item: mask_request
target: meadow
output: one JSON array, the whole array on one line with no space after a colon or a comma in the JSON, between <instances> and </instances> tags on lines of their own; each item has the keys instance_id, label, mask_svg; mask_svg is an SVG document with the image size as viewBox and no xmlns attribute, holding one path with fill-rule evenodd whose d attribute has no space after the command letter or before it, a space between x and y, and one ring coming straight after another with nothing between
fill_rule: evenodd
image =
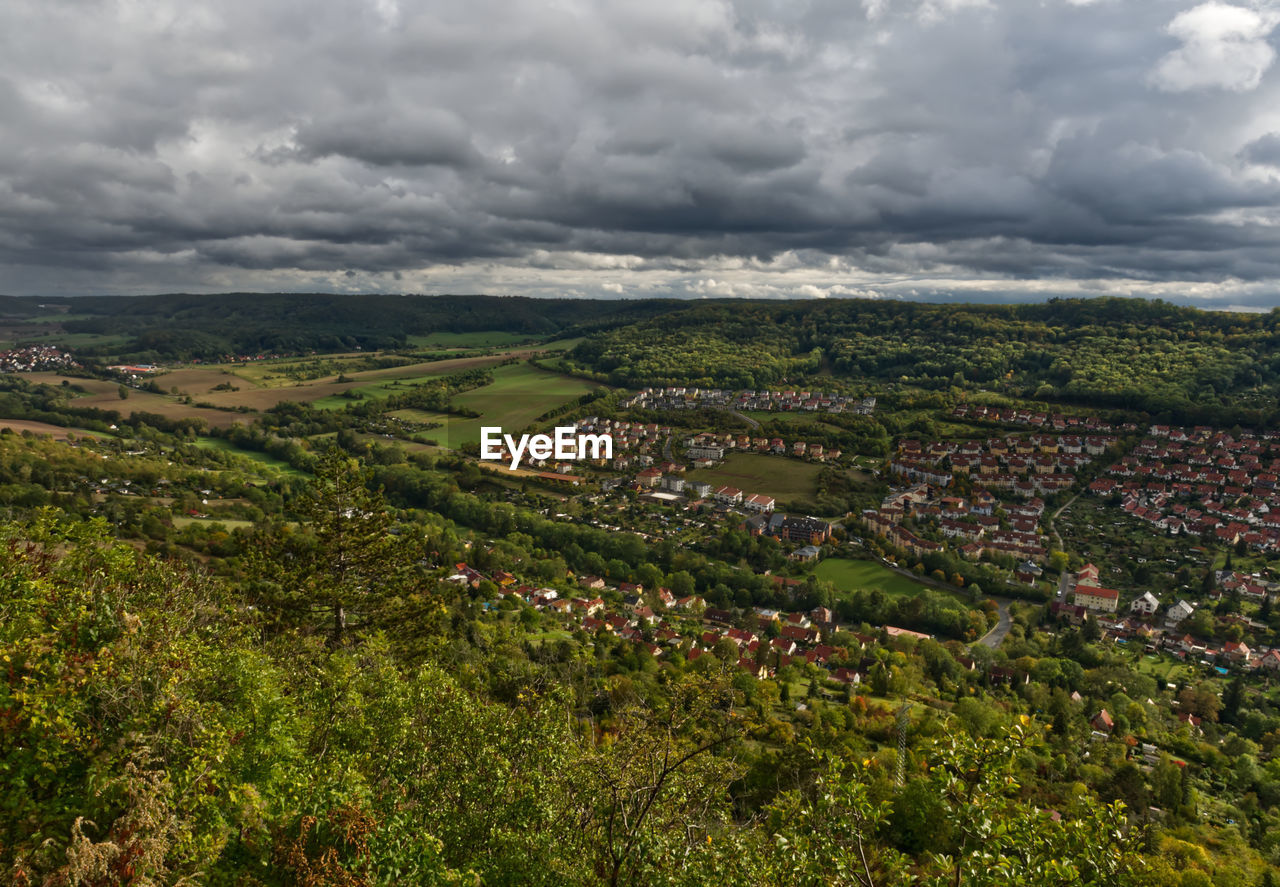
<instances>
[{"instance_id":1,"label":"meadow","mask_svg":"<svg viewBox=\"0 0 1280 887\"><path fill-rule=\"evenodd\" d=\"M499 426L507 433L515 433L531 425L540 415L564 405L574 399L599 387L588 381L554 373L523 363L500 367L494 370L494 384L460 394L452 400L455 406L479 412L482 417L475 419L451 417L441 429L431 429L430 435L438 439L442 446L454 448L468 442L479 443L481 426Z\"/></svg>"},{"instance_id":2,"label":"meadow","mask_svg":"<svg viewBox=\"0 0 1280 887\"><path fill-rule=\"evenodd\" d=\"M529 343L536 340L537 336L530 334L499 331L478 331L465 333L447 332L438 332L407 337L408 344L415 348L432 348L455 349L497 347Z\"/></svg>"},{"instance_id":3,"label":"meadow","mask_svg":"<svg viewBox=\"0 0 1280 887\"><path fill-rule=\"evenodd\" d=\"M696 480L721 485L729 485L740 489L747 493L761 493L782 501L811 497L816 493L818 475L822 469L821 465L781 456L732 452L718 467L690 471L686 476L687 480Z\"/></svg>"},{"instance_id":4,"label":"meadow","mask_svg":"<svg viewBox=\"0 0 1280 887\"><path fill-rule=\"evenodd\" d=\"M821 562L815 571L818 578L828 581L841 590L847 591L877 588L890 595L901 596L916 596L928 590L925 586L872 561L837 558L830 558Z\"/></svg>"},{"instance_id":5,"label":"meadow","mask_svg":"<svg viewBox=\"0 0 1280 887\"><path fill-rule=\"evenodd\" d=\"M236 529L249 529L253 527L253 522L245 520L213 517L201 518L186 516L174 516L172 520L173 526L180 529L195 524L208 525L206 526L220 525L228 531Z\"/></svg>"},{"instance_id":6,"label":"meadow","mask_svg":"<svg viewBox=\"0 0 1280 887\"><path fill-rule=\"evenodd\" d=\"M265 453L252 450L241 449L225 439L209 437L200 437L192 441L195 445L205 449L214 450L235 454L275 473L301 477L308 476L303 472L299 471L287 463Z\"/></svg>"}]
</instances>

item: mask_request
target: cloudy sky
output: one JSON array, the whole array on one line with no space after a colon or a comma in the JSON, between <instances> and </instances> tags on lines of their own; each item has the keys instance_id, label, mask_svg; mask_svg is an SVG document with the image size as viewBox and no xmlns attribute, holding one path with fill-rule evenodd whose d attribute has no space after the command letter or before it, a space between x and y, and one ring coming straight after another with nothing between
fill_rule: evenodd
<instances>
[{"instance_id":1,"label":"cloudy sky","mask_svg":"<svg viewBox=\"0 0 1280 887\"><path fill-rule=\"evenodd\" d=\"M1218 307L1280 305L1280 0L264 0L6 0L0 4L0 292L15 294L252 290L475 292L584 296L704 296L1022 299L1057 294L1135 293Z\"/></svg>"}]
</instances>

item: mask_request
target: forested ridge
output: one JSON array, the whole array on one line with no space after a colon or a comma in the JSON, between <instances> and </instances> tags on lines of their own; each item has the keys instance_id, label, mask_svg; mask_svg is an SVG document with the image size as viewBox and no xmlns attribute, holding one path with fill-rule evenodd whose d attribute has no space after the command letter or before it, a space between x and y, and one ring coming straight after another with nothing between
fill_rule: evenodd
<instances>
[{"instance_id":1,"label":"forested ridge","mask_svg":"<svg viewBox=\"0 0 1280 887\"><path fill-rule=\"evenodd\" d=\"M1156 302L1107 298L1053 301L1032 305L938 305L857 300L795 304L700 305L616 328L581 343L571 354L572 365L619 385L688 385L753 388L814 381L820 373L931 387L970 383L1026 396L1161 413L1213 414L1239 412L1260 421L1274 410L1274 392L1280 380L1280 314L1234 314L1202 311Z\"/></svg>"},{"instance_id":2,"label":"forested ridge","mask_svg":"<svg viewBox=\"0 0 1280 887\"><path fill-rule=\"evenodd\" d=\"M543 339L560 334L573 335L671 310L671 300L633 302L535 299L525 297L228 293L215 295L91 296L65 300L59 306L68 312L60 326L69 334L121 337L120 343L81 349L82 354L157 360L217 359L226 355L319 352L405 348L409 337L420 334L502 331ZM40 299L0 297L0 310L10 318L47 314Z\"/></svg>"}]
</instances>

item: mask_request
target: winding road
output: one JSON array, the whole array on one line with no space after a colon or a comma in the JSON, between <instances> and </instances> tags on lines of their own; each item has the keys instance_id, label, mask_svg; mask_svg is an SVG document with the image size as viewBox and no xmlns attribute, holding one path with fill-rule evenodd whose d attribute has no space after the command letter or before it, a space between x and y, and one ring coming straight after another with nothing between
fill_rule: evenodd
<instances>
[{"instance_id":1,"label":"winding road","mask_svg":"<svg viewBox=\"0 0 1280 887\"><path fill-rule=\"evenodd\" d=\"M989 595L983 596L996 602L998 610L998 623L976 642L992 649L998 648L1008 634L1011 626L1010 606L1012 599ZM954 593L959 590L954 586L927 576L922 576L899 566L880 562L888 569L923 585Z\"/></svg>"},{"instance_id":2,"label":"winding road","mask_svg":"<svg viewBox=\"0 0 1280 887\"><path fill-rule=\"evenodd\" d=\"M1010 599L1002 598L991 598L997 602L998 610L998 622L990 631L976 642L992 649L997 649L1011 629L1010 604Z\"/></svg>"},{"instance_id":3,"label":"winding road","mask_svg":"<svg viewBox=\"0 0 1280 887\"><path fill-rule=\"evenodd\" d=\"M752 428L757 429L761 427L760 423L756 420L734 409L730 408L726 410L732 415L746 422Z\"/></svg>"},{"instance_id":4,"label":"winding road","mask_svg":"<svg viewBox=\"0 0 1280 887\"><path fill-rule=\"evenodd\" d=\"M1049 520L1049 528L1055 540L1057 549L1060 551L1064 550L1062 540L1056 528L1056 521L1059 516L1079 498L1080 493L1076 493L1065 503L1053 512Z\"/></svg>"}]
</instances>

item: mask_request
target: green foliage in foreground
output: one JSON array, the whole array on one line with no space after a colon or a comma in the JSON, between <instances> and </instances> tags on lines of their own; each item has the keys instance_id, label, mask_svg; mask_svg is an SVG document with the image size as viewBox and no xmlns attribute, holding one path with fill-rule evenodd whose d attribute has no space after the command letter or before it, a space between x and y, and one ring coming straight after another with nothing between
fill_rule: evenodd
<instances>
[{"instance_id":1,"label":"green foliage in foreground","mask_svg":"<svg viewBox=\"0 0 1280 887\"><path fill-rule=\"evenodd\" d=\"M177 884L612 884L645 885L1152 884L1118 804L1059 821L1022 801L1016 762L1020 749L1040 744L1032 726L1015 727L1007 737L973 740L960 730L919 751L901 791L880 759L848 760L835 751L812 751L814 780L754 811L736 810L729 799L743 750L759 737L731 677L711 669L674 674L656 699L616 693L596 716L574 704L571 691L534 670L495 698L461 665L400 658L394 638L377 631L335 638L328 630L264 628L260 612L223 584L110 541L103 526L43 518L0 528L0 871L7 883L34 885ZM908 857L894 840L895 818L921 809L928 815L917 852ZM445 608L433 592L421 592L420 613ZM401 631L438 632L439 619L425 618ZM339 585L319 582L327 601Z\"/></svg>"}]
</instances>

